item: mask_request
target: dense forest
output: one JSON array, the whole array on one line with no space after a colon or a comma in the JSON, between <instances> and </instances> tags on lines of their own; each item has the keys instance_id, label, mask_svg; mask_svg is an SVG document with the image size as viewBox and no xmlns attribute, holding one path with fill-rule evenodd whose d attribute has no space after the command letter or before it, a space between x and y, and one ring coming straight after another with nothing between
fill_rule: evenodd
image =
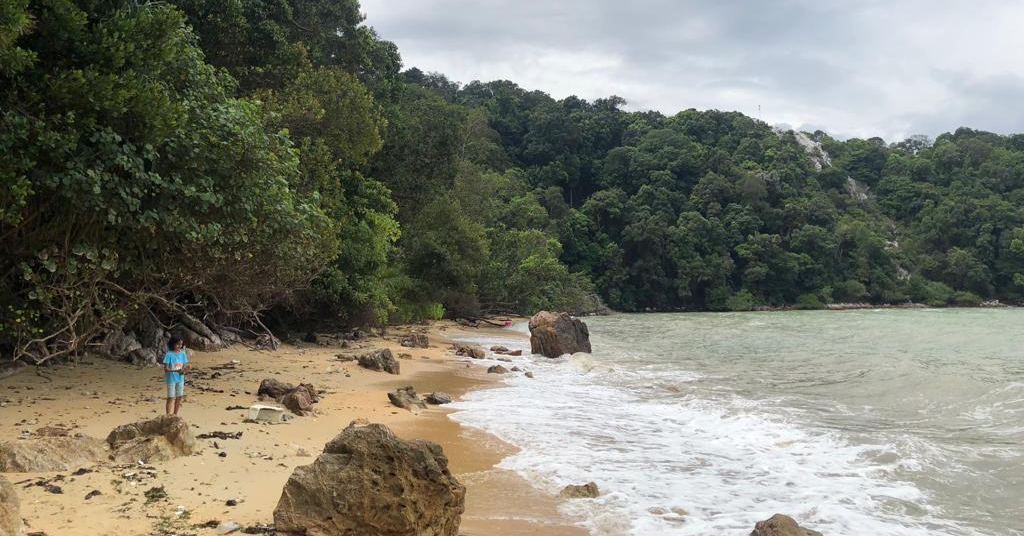
<instances>
[{"instance_id":1,"label":"dense forest","mask_svg":"<svg viewBox=\"0 0 1024 536\"><path fill-rule=\"evenodd\" d=\"M1024 295L1024 135L1003 136L964 128L931 139L919 136L893 144L879 138L839 140L822 133L780 131L738 112L688 110L669 116L653 111L626 111L623 98L559 100L508 81L456 83L441 74L403 68L398 49L365 24L356 0L11 0L0 6L0 355L39 361L100 346L108 333L162 326L223 335L308 325L379 325L440 317L557 309L582 313L600 310L747 310L766 305L817 308L833 301L971 306L992 298L1016 304Z\"/></svg>"}]
</instances>

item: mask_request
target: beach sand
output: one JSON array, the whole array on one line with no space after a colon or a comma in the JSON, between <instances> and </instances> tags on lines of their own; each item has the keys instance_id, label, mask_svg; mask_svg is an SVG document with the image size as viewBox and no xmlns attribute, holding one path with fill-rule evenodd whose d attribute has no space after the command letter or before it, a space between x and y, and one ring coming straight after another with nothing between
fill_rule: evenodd
<instances>
[{"instance_id":1,"label":"beach sand","mask_svg":"<svg viewBox=\"0 0 1024 536\"><path fill-rule=\"evenodd\" d=\"M217 534L216 529L195 527L210 521L234 521L244 527L273 523L273 512L285 482L296 466L310 464L326 443L357 417L388 425L400 438L426 438L442 445L453 473L467 488L467 501L460 532L468 536L581 536L587 533L558 511L559 499L534 488L516 474L493 467L515 448L481 431L462 426L446 417L450 411L440 406L413 413L390 405L386 393L400 386L413 385L420 394L443 390L456 397L470 390L486 388L498 381L481 366L450 354L448 337L462 328L443 321L430 327L430 349L400 348L396 329L386 338L373 338L350 350L306 344L282 346L278 351L256 351L239 346L213 353L194 352L194 370L181 413L196 434L218 431L243 433L241 439L199 440L201 453L154 465L155 473L109 462L90 467L94 472L73 476L71 471L41 474L9 473L3 475L16 484L29 532L42 532L49 536L115 536L165 534ZM102 439L116 426L158 416L164 412L164 386L159 367L137 367L90 356L79 365L48 368L43 377L28 370L0 381L0 441L17 440L44 426L59 426ZM264 377L292 383L307 382L326 392L313 415L274 425L243 422L245 410L226 410L230 406L248 406L257 402L256 390ZM331 361L337 353L355 354L386 346L396 354L409 353L413 358L400 360L402 372L399 376L364 369L351 362ZM60 475L61 494L54 494L33 483ZM168 498L147 502L145 491L162 486ZM220 370L214 379L210 367L238 360L235 369ZM489 330L469 330L475 336L485 335ZM225 505L230 498L239 502L235 507ZM84 498L95 489L100 495Z\"/></svg>"}]
</instances>

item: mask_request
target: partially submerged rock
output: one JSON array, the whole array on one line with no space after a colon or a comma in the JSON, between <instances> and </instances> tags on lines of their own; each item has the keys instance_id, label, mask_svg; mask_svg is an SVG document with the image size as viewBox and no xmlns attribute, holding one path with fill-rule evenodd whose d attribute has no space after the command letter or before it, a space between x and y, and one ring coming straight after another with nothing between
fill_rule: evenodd
<instances>
[{"instance_id":1,"label":"partially submerged rock","mask_svg":"<svg viewBox=\"0 0 1024 536\"><path fill-rule=\"evenodd\" d=\"M324 451L311 465L297 467L286 484L274 514L274 526L281 536L316 535L443 536L456 536L465 500L465 489L449 472L447 459L439 445L425 440L406 441L398 438L386 427L378 424L364 425L351 424L325 446Z\"/></svg>"},{"instance_id":2,"label":"partially submerged rock","mask_svg":"<svg viewBox=\"0 0 1024 536\"><path fill-rule=\"evenodd\" d=\"M29 472L43 472L64 471L101 461L107 457L106 445L99 439L86 436L74 437L47 437L39 439L11 441L0 443L0 473Z\"/></svg>"},{"instance_id":3,"label":"partially submerged rock","mask_svg":"<svg viewBox=\"0 0 1024 536\"><path fill-rule=\"evenodd\" d=\"M421 400L412 386L405 387L396 389L395 391L388 393L388 397L392 404L398 407L412 411L413 407L425 409L427 405Z\"/></svg>"},{"instance_id":4,"label":"partially submerged rock","mask_svg":"<svg viewBox=\"0 0 1024 536\"><path fill-rule=\"evenodd\" d=\"M559 497L572 499L579 498L595 498L599 496L599 490L597 484L593 482L582 485L568 485L559 492Z\"/></svg>"},{"instance_id":5,"label":"partially submerged rock","mask_svg":"<svg viewBox=\"0 0 1024 536\"><path fill-rule=\"evenodd\" d=\"M111 459L123 463L133 463L141 460L148 463L166 461L179 457L191 455L196 449L196 441L187 423L180 416L164 415L151 420L138 422L117 427L106 438L111 450Z\"/></svg>"},{"instance_id":6,"label":"partially submerged rock","mask_svg":"<svg viewBox=\"0 0 1024 536\"><path fill-rule=\"evenodd\" d=\"M487 368L487 373L500 374L505 374L509 372L506 368L500 365L494 365Z\"/></svg>"},{"instance_id":7,"label":"partially submerged rock","mask_svg":"<svg viewBox=\"0 0 1024 536\"><path fill-rule=\"evenodd\" d=\"M384 348L358 356L358 364L362 367L372 370L385 372L396 375L400 374L400 365L393 355L390 349Z\"/></svg>"},{"instance_id":8,"label":"partially submerged rock","mask_svg":"<svg viewBox=\"0 0 1024 536\"><path fill-rule=\"evenodd\" d=\"M793 518L782 514L776 514L767 520L757 522L754 529L749 536L822 536L822 533L801 527Z\"/></svg>"},{"instance_id":9,"label":"partially submerged rock","mask_svg":"<svg viewBox=\"0 0 1024 536\"><path fill-rule=\"evenodd\" d=\"M0 475L0 536L21 536L23 529L22 519L20 513L20 503L15 489L11 483Z\"/></svg>"},{"instance_id":10,"label":"partially submerged rock","mask_svg":"<svg viewBox=\"0 0 1024 536\"><path fill-rule=\"evenodd\" d=\"M542 311L532 317L529 323L529 327L531 334L531 349L533 353L545 355L550 358L556 358L566 354L572 354L578 352L592 352L588 329L585 323L578 319L573 318L567 313L557 313Z\"/></svg>"},{"instance_id":11,"label":"partially submerged rock","mask_svg":"<svg viewBox=\"0 0 1024 536\"><path fill-rule=\"evenodd\" d=\"M456 355L461 356L470 357L474 359L483 359L486 355L484 350L480 347L481 346L461 343L453 343L452 348Z\"/></svg>"},{"instance_id":12,"label":"partially submerged rock","mask_svg":"<svg viewBox=\"0 0 1024 536\"><path fill-rule=\"evenodd\" d=\"M427 403L435 405L441 405L451 403L452 399L450 395L446 393L442 392L434 392L426 395L425 400Z\"/></svg>"}]
</instances>

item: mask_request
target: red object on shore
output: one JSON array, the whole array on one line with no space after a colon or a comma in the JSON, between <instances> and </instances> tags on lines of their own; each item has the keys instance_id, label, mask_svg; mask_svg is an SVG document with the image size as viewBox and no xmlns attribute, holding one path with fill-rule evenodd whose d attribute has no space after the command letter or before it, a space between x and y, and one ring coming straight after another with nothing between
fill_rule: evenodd
<instances>
[{"instance_id":1,"label":"red object on shore","mask_svg":"<svg viewBox=\"0 0 1024 536\"><path fill-rule=\"evenodd\" d=\"M504 326L508 327L509 326L510 326L514 323L510 320L506 320L505 322L504 320Z\"/></svg>"}]
</instances>

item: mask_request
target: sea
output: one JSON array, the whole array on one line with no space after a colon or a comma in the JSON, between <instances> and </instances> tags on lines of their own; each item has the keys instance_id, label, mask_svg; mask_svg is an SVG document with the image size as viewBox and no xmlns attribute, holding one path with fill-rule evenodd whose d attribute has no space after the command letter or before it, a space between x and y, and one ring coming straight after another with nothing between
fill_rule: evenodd
<instances>
[{"instance_id":1,"label":"sea","mask_svg":"<svg viewBox=\"0 0 1024 536\"><path fill-rule=\"evenodd\" d=\"M1024 535L1024 308L625 314L586 318L594 351L553 359L526 354L510 364L533 371L533 379L514 373L504 377L499 387L471 392L455 405L454 420L486 431L520 448L498 466L518 473L535 486L554 495L568 484L598 483L599 498L566 500L560 508L594 535L748 535L756 522L781 512L828 536ZM506 337L470 338L466 341L530 350L520 332ZM526 333L525 323L508 329Z\"/></svg>"}]
</instances>

